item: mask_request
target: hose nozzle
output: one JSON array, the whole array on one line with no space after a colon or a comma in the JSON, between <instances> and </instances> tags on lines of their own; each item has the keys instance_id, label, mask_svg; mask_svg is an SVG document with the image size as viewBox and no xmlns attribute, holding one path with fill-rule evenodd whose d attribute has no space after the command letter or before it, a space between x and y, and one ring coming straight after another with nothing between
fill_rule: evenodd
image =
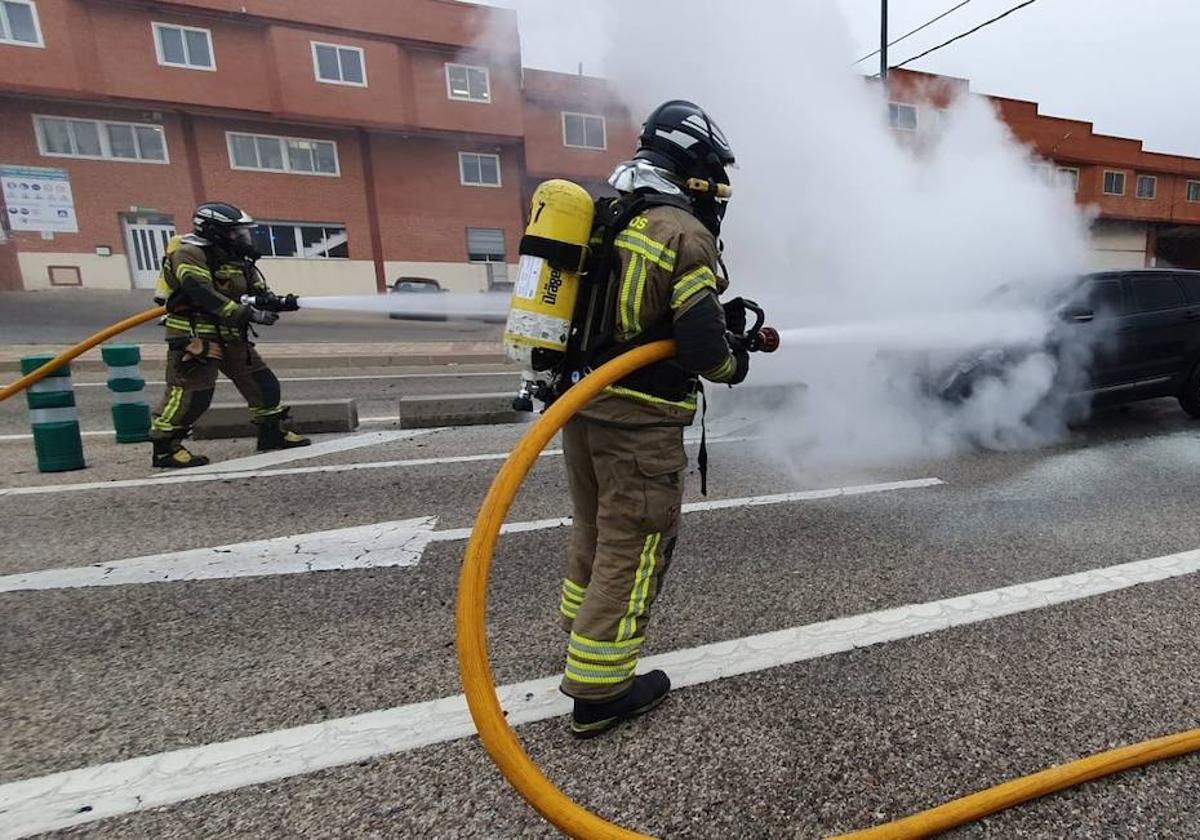
<instances>
[{"instance_id":1,"label":"hose nozzle","mask_svg":"<svg viewBox=\"0 0 1200 840\"><path fill-rule=\"evenodd\" d=\"M300 310L299 301L296 295L292 294L281 296L271 293L260 293L251 295L244 295L239 299L242 305L273 312L292 312Z\"/></svg>"}]
</instances>

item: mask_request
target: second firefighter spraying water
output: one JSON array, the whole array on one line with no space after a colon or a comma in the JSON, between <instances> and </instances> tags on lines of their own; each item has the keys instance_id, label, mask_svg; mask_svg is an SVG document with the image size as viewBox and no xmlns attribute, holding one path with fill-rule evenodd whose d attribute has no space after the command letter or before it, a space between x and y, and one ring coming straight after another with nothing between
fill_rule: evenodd
<instances>
[{"instance_id":1,"label":"second firefighter spraying water","mask_svg":"<svg viewBox=\"0 0 1200 840\"><path fill-rule=\"evenodd\" d=\"M719 297L729 285L718 240L730 189L727 171L735 157L721 130L699 106L677 99L661 105L645 120L634 159L619 165L609 181L619 196L592 201L583 189L564 180L544 183L534 195L504 340L510 356L525 368L525 382L513 405L530 410L535 399L549 403L594 368L639 345L670 338L676 342L677 358L651 365L608 388L564 427L563 444L573 511L573 527L559 610L568 641L562 691L574 699L571 731L576 737L589 738L657 706L669 692L670 680L661 670L635 676L652 606L676 547L687 459L682 431L694 421L701 379L732 386L746 379L750 351L776 349L779 336L763 324L761 308L737 298L722 306ZM746 311L756 312L756 324L747 330Z\"/></svg>"},{"instance_id":2,"label":"second firefighter spraying water","mask_svg":"<svg viewBox=\"0 0 1200 840\"><path fill-rule=\"evenodd\" d=\"M256 266L257 255L251 233L255 221L237 207L223 203L205 203L195 210L192 233L171 244L164 262L158 293L168 312L165 322L168 347L165 395L152 420L153 466L163 468L183 468L207 465L208 458L191 453L182 442L211 403L219 372L231 379L248 404L252 421L257 426L259 451L307 446L311 441L284 427L289 410L281 404L280 382L255 349L249 338L255 324L268 326L277 322L280 312L299 308L295 296L274 296Z\"/></svg>"}]
</instances>

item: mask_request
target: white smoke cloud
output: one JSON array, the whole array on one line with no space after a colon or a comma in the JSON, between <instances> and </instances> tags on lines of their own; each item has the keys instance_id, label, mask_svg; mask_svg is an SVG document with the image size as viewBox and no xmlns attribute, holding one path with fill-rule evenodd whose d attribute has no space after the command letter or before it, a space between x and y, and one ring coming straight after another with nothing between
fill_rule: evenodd
<instances>
[{"instance_id":1,"label":"white smoke cloud","mask_svg":"<svg viewBox=\"0 0 1200 840\"><path fill-rule=\"evenodd\" d=\"M775 412L771 436L804 461L884 461L946 453L965 446L1025 447L1050 440L1064 429L1064 412L1044 410L1044 399L1056 374L1054 358L1036 353L981 385L963 403L950 405L927 396L920 373L930 365L929 348L946 361L972 348L1018 339L1039 342L1052 328L1043 304L1086 266L1086 221L1066 191L1049 186L1030 169L1030 152L1016 143L985 99L964 96L942 115L920 111L921 131L905 146L887 126L883 91L854 71L852 44L834 4L812 2L733 5L715 0L611 0L589 4L586 27L552 0L504 0L518 10L525 39L554 39L568 64L581 36L605 41L604 74L613 79L637 115L670 98L692 99L707 109L729 138L740 161L724 232L732 292L757 299L784 333L784 348L773 357L753 356L751 383L804 383L799 396ZM733 404L717 392L717 410Z\"/></svg>"}]
</instances>

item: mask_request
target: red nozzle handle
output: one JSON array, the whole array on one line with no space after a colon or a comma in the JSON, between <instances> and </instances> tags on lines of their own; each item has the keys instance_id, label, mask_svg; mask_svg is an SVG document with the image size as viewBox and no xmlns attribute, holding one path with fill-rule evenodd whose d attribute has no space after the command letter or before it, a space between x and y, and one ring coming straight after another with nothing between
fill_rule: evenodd
<instances>
[{"instance_id":1,"label":"red nozzle handle","mask_svg":"<svg viewBox=\"0 0 1200 840\"><path fill-rule=\"evenodd\" d=\"M778 350L781 341L779 333L775 328L767 326L762 328L755 333L752 338L749 349L753 352L759 352L772 353Z\"/></svg>"}]
</instances>

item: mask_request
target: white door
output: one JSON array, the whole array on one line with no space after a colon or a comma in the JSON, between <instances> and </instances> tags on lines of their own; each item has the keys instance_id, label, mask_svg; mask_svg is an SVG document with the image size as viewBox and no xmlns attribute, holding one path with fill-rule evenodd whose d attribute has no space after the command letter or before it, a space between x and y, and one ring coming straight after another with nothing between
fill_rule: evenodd
<instances>
[{"instance_id":1,"label":"white door","mask_svg":"<svg viewBox=\"0 0 1200 840\"><path fill-rule=\"evenodd\" d=\"M176 232L175 226L167 224L153 224L125 221L126 247L135 289L154 289L159 272L167 243Z\"/></svg>"}]
</instances>

